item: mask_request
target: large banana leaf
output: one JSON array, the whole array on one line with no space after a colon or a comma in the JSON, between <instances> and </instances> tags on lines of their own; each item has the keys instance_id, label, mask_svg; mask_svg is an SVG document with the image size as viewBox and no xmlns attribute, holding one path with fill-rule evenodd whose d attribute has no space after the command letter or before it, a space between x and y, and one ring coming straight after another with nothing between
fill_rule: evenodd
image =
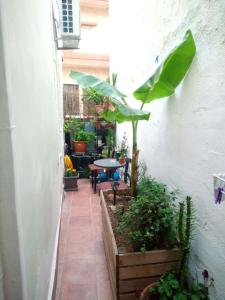
<instances>
[{"instance_id":1,"label":"large banana leaf","mask_svg":"<svg viewBox=\"0 0 225 300\"><path fill-rule=\"evenodd\" d=\"M112 110L108 109L104 111L103 116L107 121L116 121L119 123L125 122L128 121L149 120L150 114L150 112L137 109L130 107L125 104L122 103L116 99L111 98L110 101L112 102L114 109L115 110Z\"/></svg>"},{"instance_id":2,"label":"large banana leaf","mask_svg":"<svg viewBox=\"0 0 225 300\"><path fill-rule=\"evenodd\" d=\"M157 69L155 73L140 87L134 92L134 97L139 100L145 103L148 103L156 99L158 99L172 95L175 91L176 88L182 80L187 72L191 64L196 52L195 43L192 34L190 30L188 30L185 35L181 43L174 48L167 57Z\"/></svg>"},{"instance_id":3,"label":"large banana leaf","mask_svg":"<svg viewBox=\"0 0 225 300\"><path fill-rule=\"evenodd\" d=\"M116 89L116 87L101 79L92 75L82 72L72 71L70 73L70 77L77 81L77 83L83 87L83 88L87 88L89 87L93 88L98 92L104 96L113 97L115 98L126 97L126 96Z\"/></svg>"},{"instance_id":4,"label":"large banana leaf","mask_svg":"<svg viewBox=\"0 0 225 300\"><path fill-rule=\"evenodd\" d=\"M84 88L91 87L103 95L108 97L108 100L112 103L114 107L113 111L109 109L104 111L103 116L107 121L116 121L120 123L122 122L129 121L148 120L150 116L149 112L144 111L129 107L129 106L123 103L118 99L120 99L126 96L117 90L114 86L103 80L99 78L89 74L81 72L71 71L70 76L79 84Z\"/></svg>"}]
</instances>

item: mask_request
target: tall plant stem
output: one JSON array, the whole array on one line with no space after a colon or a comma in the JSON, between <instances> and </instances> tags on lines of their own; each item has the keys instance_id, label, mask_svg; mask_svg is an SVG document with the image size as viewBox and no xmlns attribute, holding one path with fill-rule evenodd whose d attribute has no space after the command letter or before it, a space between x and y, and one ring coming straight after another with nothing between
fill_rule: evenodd
<instances>
[{"instance_id":1,"label":"tall plant stem","mask_svg":"<svg viewBox=\"0 0 225 300\"><path fill-rule=\"evenodd\" d=\"M137 193L138 172L138 166L139 150L137 144L137 137L138 121L132 121L133 142L132 150L132 154L131 173L131 195L132 197L136 197ZM142 110L144 106L144 101L141 106L140 110Z\"/></svg>"},{"instance_id":2,"label":"tall plant stem","mask_svg":"<svg viewBox=\"0 0 225 300\"><path fill-rule=\"evenodd\" d=\"M134 197L137 195L137 190L138 172L138 159L139 151L137 148L137 131L138 121L132 121L133 140L132 153L131 173L131 196Z\"/></svg>"}]
</instances>

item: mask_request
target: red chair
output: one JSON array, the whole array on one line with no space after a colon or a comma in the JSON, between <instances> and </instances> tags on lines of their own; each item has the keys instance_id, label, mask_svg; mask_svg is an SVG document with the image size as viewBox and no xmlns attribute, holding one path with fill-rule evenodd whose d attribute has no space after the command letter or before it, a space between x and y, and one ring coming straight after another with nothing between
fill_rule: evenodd
<instances>
[{"instance_id":1,"label":"red chair","mask_svg":"<svg viewBox=\"0 0 225 300\"><path fill-rule=\"evenodd\" d=\"M89 164L88 166L91 172L91 183L92 187L94 190L95 193L96 191L96 187L98 175L99 172L103 172L105 169L101 167L99 167L93 164Z\"/></svg>"}]
</instances>

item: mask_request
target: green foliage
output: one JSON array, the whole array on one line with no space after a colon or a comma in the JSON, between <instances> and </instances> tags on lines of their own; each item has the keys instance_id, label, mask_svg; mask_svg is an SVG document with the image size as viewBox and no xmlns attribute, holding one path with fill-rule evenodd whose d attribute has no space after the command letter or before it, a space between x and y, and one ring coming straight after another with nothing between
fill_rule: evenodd
<instances>
[{"instance_id":1,"label":"green foliage","mask_svg":"<svg viewBox=\"0 0 225 300\"><path fill-rule=\"evenodd\" d=\"M76 141L85 141L88 143L92 142L93 141L95 136L94 132L90 132L85 130L85 122L75 118L73 118L66 120L64 123L64 130L71 133L72 139Z\"/></svg>"},{"instance_id":2,"label":"green foliage","mask_svg":"<svg viewBox=\"0 0 225 300\"><path fill-rule=\"evenodd\" d=\"M102 116L109 122L116 121L119 123L130 121L149 120L150 116L150 112L144 111L139 109L133 108L122 102L122 100L115 99L111 98L113 99L110 99L111 106L107 106L109 107L103 112Z\"/></svg>"},{"instance_id":3,"label":"green foliage","mask_svg":"<svg viewBox=\"0 0 225 300\"><path fill-rule=\"evenodd\" d=\"M183 202L179 203L179 210L178 231L180 248L182 253L180 268L179 271L179 276L181 284L183 284L185 280L186 272L186 263L188 255L189 254L191 241L193 237L194 217L194 212L192 200L190 196L187 196L185 202Z\"/></svg>"},{"instance_id":4,"label":"green foliage","mask_svg":"<svg viewBox=\"0 0 225 300\"><path fill-rule=\"evenodd\" d=\"M134 108L129 105L124 94L117 90L115 84L117 77L115 73L113 76L111 85L109 81L105 81L92 75L85 73L71 71L70 76L80 85L85 88L94 88L99 93L104 96L106 96L104 102L104 111L102 115L107 121L116 121L120 123L129 121L132 122L133 138L132 157L137 157L138 150L137 145L137 131L138 121L143 120L149 120L150 116L150 112L146 111L143 111L144 104L160 98L167 97L173 94L176 88L183 79L187 72L191 64L196 52L195 43L191 31L188 30L183 39L169 54L153 75L140 87L133 93L134 97L142 102L140 109ZM137 180L137 171L138 159L137 159L132 163L131 178L131 190L132 196L136 196Z\"/></svg>"},{"instance_id":5,"label":"green foliage","mask_svg":"<svg viewBox=\"0 0 225 300\"><path fill-rule=\"evenodd\" d=\"M132 200L128 211L124 213L119 222L118 233L121 234L127 234L128 241L132 244L134 250L138 250L143 251L155 249L170 248L176 245L176 212L174 202L176 196L175 192L170 193L164 184L160 183L149 177L144 177L140 182L138 188L138 195L136 199Z\"/></svg>"},{"instance_id":6,"label":"green foliage","mask_svg":"<svg viewBox=\"0 0 225 300\"><path fill-rule=\"evenodd\" d=\"M83 90L83 98L84 102L85 100L96 104L98 105L103 104L104 100L104 96L100 93L94 88L87 88Z\"/></svg>"},{"instance_id":7,"label":"green foliage","mask_svg":"<svg viewBox=\"0 0 225 300\"><path fill-rule=\"evenodd\" d=\"M185 35L182 42L173 49L151 77L140 87L134 92L134 97L139 100L145 103L148 103L156 99L158 99L172 95L175 91L176 88L183 79L187 72L191 64L196 52L196 48L194 40L192 34L190 30L188 30Z\"/></svg>"},{"instance_id":8,"label":"green foliage","mask_svg":"<svg viewBox=\"0 0 225 300\"><path fill-rule=\"evenodd\" d=\"M152 296L156 296L161 300L207 300L209 299L208 294L208 288L202 284L200 283L193 283L190 287L181 285L181 284L177 275L174 271L171 271L167 273L160 279L160 283L149 291Z\"/></svg>"},{"instance_id":9,"label":"green foliage","mask_svg":"<svg viewBox=\"0 0 225 300\"><path fill-rule=\"evenodd\" d=\"M115 147L116 142L115 129L111 128L108 128L107 131L106 139L107 151L107 157L110 157L111 153L111 152Z\"/></svg>"},{"instance_id":10,"label":"green foliage","mask_svg":"<svg viewBox=\"0 0 225 300\"><path fill-rule=\"evenodd\" d=\"M178 233L179 238L179 242L182 255L180 267L178 271L170 271L161 277L159 284L152 288L149 292L152 296L156 296L156 299L165 300L209 300L208 291L208 287L200 283L193 282L191 285L187 285L188 280L187 273L187 257L189 253L190 249L190 244L193 237L194 215L194 211L191 197L187 196L184 202L179 203Z\"/></svg>"},{"instance_id":11,"label":"green foliage","mask_svg":"<svg viewBox=\"0 0 225 300\"><path fill-rule=\"evenodd\" d=\"M66 169L65 172L65 177L77 177L78 175L78 173L76 169Z\"/></svg>"},{"instance_id":12,"label":"green foliage","mask_svg":"<svg viewBox=\"0 0 225 300\"><path fill-rule=\"evenodd\" d=\"M95 135L93 132L89 132L82 129L77 129L73 136L73 140L78 141L87 141L85 142L89 143L93 142Z\"/></svg>"},{"instance_id":13,"label":"green foliage","mask_svg":"<svg viewBox=\"0 0 225 300\"><path fill-rule=\"evenodd\" d=\"M118 92L117 88L106 81L103 80L95 76L82 72L71 71L70 73L70 77L72 78L79 84L84 88L93 88L99 93L104 96L110 97L117 98L125 97L125 95L119 91Z\"/></svg>"},{"instance_id":14,"label":"green foliage","mask_svg":"<svg viewBox=\"0 0 225 300\"><path fill-rule=\"evenodd\" d=\"M64 132L71 132L73 125L73 120L72 119L68 119L64 121Z\"/></svg>"},{"instance_id":15,"label":"green foliage","mask_svg":"<svg viewBox=\"0 0 225 300\"><path fill-rule=\"evenodd\" d=\"M154 100L169 96L174 93L176 88L183 79L189 68L195 55L196 51L195 43L191 31L187 30L183 39L169 54L155 72L146 82L133 93L134 97L138 100L140 100L145 103L148 103ZM112 80L105 81L92 75L86 73L71 71L70 76L80 85L85 88L92 88L103 97L106 96L113 106L113 109L106 109L104 116L107 121L115 121L119 122L144 120L148 120L150 116L150 112L143 112L142 108L138 109L130 107L125 99L127 97L114 86L117 79L117 74L112 74Z\"/></svg>"}]
</instances>

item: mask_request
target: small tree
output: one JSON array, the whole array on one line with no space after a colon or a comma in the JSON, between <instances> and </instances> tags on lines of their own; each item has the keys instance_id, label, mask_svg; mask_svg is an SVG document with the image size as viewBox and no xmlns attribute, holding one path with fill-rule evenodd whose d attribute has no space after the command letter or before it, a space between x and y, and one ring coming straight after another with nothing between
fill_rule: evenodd
<instances>
[{"instance_id":1,"label":"small tree","mask_svg":"<svg viewBox=\"0 0 225 300\"><path fill-rule=\"evenodd\" d=\"M153 75L142 85L138 89L134 91L133 95L137 100L141 101L140 109L132 108L127 101L125 95L119 91L113 84L86 73L71 71L70 76L79 84L84 88L91 87L93 88L104 96L104 110L103 117L108 121L116 121L119 123L130 121L132 125L133 138L132 145L131 181L131 190L132 196L136 196L137 191L138 167L138 160L139 152L137 142L137 136L138 122L141 120L149 120L150 116L150 112L144 111L143 108L145 103L149 103L154 100L170 96L174 93L176 88L182 80L187 72L195 55L196 51L195 43L191 31L187 30L183 39L169 54L166 58L159 66Z\"/></svg>"}]
</instances>

